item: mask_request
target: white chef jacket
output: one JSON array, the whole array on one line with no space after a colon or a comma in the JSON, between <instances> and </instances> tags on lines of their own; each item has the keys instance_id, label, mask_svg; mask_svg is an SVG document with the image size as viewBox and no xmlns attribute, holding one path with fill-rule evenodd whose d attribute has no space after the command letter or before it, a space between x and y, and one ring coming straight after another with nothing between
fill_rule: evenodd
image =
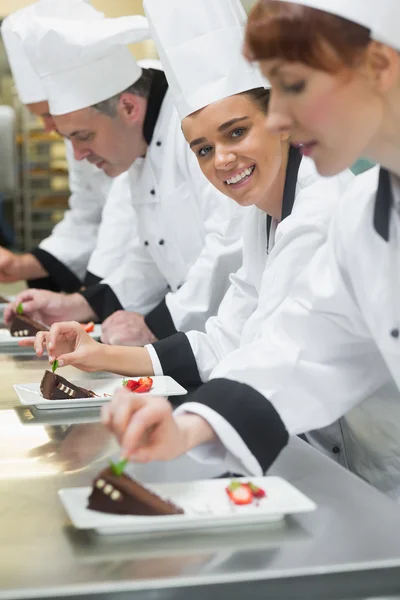
<instances>
[{"instance_id":1,"label":"white chef jacket","mask_svg":"<svg viewBox=\"0 0 400 600\"><path fill-rule=\"evenodd\" d=\"M104 172L86 161L75 161L72 145L69 141L65 141L69 175L69 185L71 193L69 200L69 209L65 213L62 221L54 227L50 236L41 242L38 248L34 249L32 253L41 263L48 272L50 279L54 281L55 287L63 291L76 291L80 286L85 275L90 256L96 246L97 238L102 212L112 181ZM35 286L40 287L40 279L35 281Z\"/></svg>"},{"instance_id":2,"label":"white chef jacket","mask_svg":"<svg viewBox=\"0 0 400 600\"><path fill-rule=\"evenodd\" d=\"M329 179L319 177L312 160L304 158L299 165L300 156L297 150L291 149L288 163L283 201L283 219L276 229L276 224L272 221L268 240L268 219L266 213L254 206L249 209L245 218L243 249L243 264L237 273L231 276L231 285L222 302L217 316L207 320L205 333L191 330L185 336L177 335L148 347L156 375L171 375L183 384L192 385L196 383L193 379L193 369L197 369L199 376L198 383L207 381L218 364L232 352L258 338L263 324L286 297L296 277L308 264L319 247L326 241L329 223L335 204L355 177L348 171Z\"/></svg>"},{"instance_id":3,"label":"white chef jacket","mask_svg":"<svg viewBox=\"0 0 400 600\"><path fill-rule=\"evenodd\" d=\"M102 212L101 223L99 227L96 246L90 257L85 278L85 285L94 284L111 275L119 267L125 256L129 252L129 248L137 238L137 228L135 215L132 204L132 198L128 173L124 173L113 180L105 205Z\"/></svg>"},{"instance_id":4,"label":"white chef jacket","mask_svg":"<svg viewBox=\"0 0 400 600\"><path fill-rule=\"evenodd\" d=\"M133 209L135 213L138 234L121 267L97 286L93 286L82 293L101 320L121 308L146 315L146 322L157 338L161 338L177 330L203 329L208 316L215 314L229 284L229 274L236 271L241 262L242 231L244 210L215 189L201 173L197 160L183 136L180 120L173 103L172 96L167 92L160 111L146 155L139 167L138 160L129 172Z\"/></svg>"},{"instance_id":5,"label":"white chef jacket","mask_svg":"<svg viewBox=\"0 0 400 600\"><path fill-rule=\"evenodd\" d=\"M381 169L377 193L377 168L357 178L353 188L340 202L331 226L327 244L319 249L306 272L300 276L288 297L264 326L261 339L246 348L246 359L237 351L212 372L215 379L195 393L196 403L184 408L204 415L215 427L228 452L219 443L197 451L234 462L244 470L259 474L268 468L290 436L327 426L340 420L337 430L345 448L347 462L351 469L396 499L400 493L400 294L400 182ZM231 394L229 403L222 397L228 390Z\"/></svg>"}]
</instances>

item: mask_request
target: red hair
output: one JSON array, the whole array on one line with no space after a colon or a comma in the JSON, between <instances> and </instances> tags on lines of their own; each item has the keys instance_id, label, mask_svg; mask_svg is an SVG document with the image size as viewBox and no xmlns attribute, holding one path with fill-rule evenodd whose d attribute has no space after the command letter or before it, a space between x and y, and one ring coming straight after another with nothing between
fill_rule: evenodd
<instances>
[{"instance_id":1,"label":"red hair","mask_svg":"<svg viewBox=\"0 0 400 600\"><path fill-rule=\"evenodd\" d=\"M271 0L259 0L249 17L246 35L246 52L252 60L282 59L291 62L301 62L313 68L330 72L334 72L343 67L353 67L371 41L370 30L353 22L326 12L294 3Z\"/></svg>"}]
</instances>

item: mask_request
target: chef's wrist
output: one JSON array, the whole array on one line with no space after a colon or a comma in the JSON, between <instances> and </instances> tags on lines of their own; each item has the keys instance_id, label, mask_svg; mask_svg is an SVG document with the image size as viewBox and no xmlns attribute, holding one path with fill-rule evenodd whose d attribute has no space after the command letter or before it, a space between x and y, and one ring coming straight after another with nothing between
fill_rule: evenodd
<instances>
[{"instance_id":1,"label":"chef's wrist","mask_svg":"<svg viewBox=\"0 0 400 600\"><path fill-rule=\"evenodd\" d=\"M69 313L68 318L74 320L81 322L85 322L98 320L97 316L85 298L79 293L73 293L65 296L65 302L68 313Z\"/></svg>"},{"instance_id":2,"label":"chef's wrist","mask_svg":"<svg viewBox=\"0 0 400 600\"><path fill-rule=\"evenodd\" d=\"M179 429L184 439L185 452L188 452L199 445L215 441L217 437L216 433L207 421L200 416L195 414L186 413L178 415L175 418Z\"/></svg>"},{"instance_id":3,"label":"chef's wrist","mask_svg":"<svg viewBox=\"0 0 400 600\"><path fill-rule=\"evenodd\" d=\"M98 369L129 377L144 376L154 376L154 372L151 359L147 348L137 347L115 346L104 344L101 347L101 354L100 358L101 364Z\"/></svg>"},{"instance_id":4,"label":"chef's wrist","mask_svg":"<svg viewBox=\"0 0 400 600\"><path fill-rule=\"evenodd\" d=\"M15 273L18 279L21 280L39 279L44 278L48 276L48 272L34 255L30 253L19 255L15 255Z\"/></svg>"}]
</instances>

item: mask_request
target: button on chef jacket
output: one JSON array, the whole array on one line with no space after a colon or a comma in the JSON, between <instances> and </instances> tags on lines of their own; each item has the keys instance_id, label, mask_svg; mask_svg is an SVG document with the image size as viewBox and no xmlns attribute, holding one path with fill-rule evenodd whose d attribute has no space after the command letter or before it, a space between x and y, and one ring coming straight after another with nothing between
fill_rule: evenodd
<instances>
[{"instance_id":1,"label":"button on chef jacket","mask_svg":"<svg viewBox=\"0 0 400 600\"><path fill-rule=\"evenodd\" d=\"M399 219L400 181L381 169L377 191L377 168L357 178L353 188L340 202L331 225L327 244L319 249L306 272L299 278L288 297L264 326L260 340L245 348L246 352L236 351L212 372L213 379L194 394L196 403L185 407L199 413L204 411L225 444L208 447L208 458L220 458L237 467L255 474L266 471L287 442L288 437L330 425L341 419L348 464L355 471L383 491L398 499L400 490L400 343L396 334L400 320L400 223ZM204 459L205 455L196 450L198 457Z\"/></svg>"},{"instance_id":2,"label":"button on chef jacket","mask_svg":"<svg viewBox=\"0 0 400 600\"><path fill-rule=\"evenodd\" d=\"M184 138L179 117L176 111L163 74L157 71L153 83L143 134L151 138L146 157L134 165L129 171L133 207L136 219L138 233L120 269L97 285L81 292L101 320L122 308L146 315L146 322L156 337L160 339L177 331L202 330L208 317L216 313L229 284L229 274L237 270L241 263L241 237L245 210L211 186L201 172L195 156ZM158 100L160 86L164 86L165 97L162 103Z\"/></svg>"},{"instance_id":3,"label":"button on chef jacket","mask_svg":"<svg viewBox=\"0 0 400 600\"><path fill-rule=\"evenodd\" d=\"M50 236L41 242L37 248L33 249L32 253L49 273L49 277L30 281L31 287L45 287L57 291L74 292L80 288L85 275L90 257L96 246L99 228L102 217L102 213L112 181L104 172L86 161L79 161L75 160L71 143L67 140L65 144L69 175L69 187L71 194L68 204L69 208L65 213L61 222L54 227Z\"/></svg>"}]
</instances>

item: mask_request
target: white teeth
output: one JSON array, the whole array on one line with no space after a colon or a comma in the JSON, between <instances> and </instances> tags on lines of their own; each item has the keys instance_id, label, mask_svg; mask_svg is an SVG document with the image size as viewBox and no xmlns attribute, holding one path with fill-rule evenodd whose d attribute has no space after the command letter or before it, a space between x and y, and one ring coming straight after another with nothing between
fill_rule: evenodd
<instances>
[{"instance_id":1,"label":"white teeth","mask_svg":"<svg viewBox=\"0 0 400 600\"><path fill-rule=\"evenodd\" d=\"M254 166L244 170L236 176L229 179L224 182L230 185L231 185L239 182L247 177L251 175L255 168L255 166Z\"/></svg>"}]
</instances>

